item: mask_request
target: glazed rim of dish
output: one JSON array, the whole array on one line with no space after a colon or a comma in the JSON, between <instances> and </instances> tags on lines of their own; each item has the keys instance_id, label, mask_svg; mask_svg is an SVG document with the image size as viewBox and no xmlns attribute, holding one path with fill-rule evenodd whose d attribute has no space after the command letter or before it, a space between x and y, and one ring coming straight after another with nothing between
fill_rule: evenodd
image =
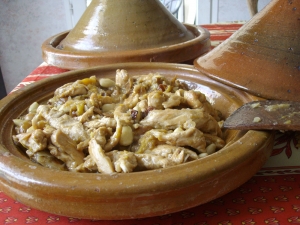
<instances>
[{"instance_id":1,"label":"glazed rim of dish","mask_svg":"<svg viewBox=\"0 0 300 225\"><path fill-rule=\"evenodd\" d=\"M188 65L164 63L126 63L124 64L114 64L82 70L67 72L58 76L54 76L38 81L15 92L0 101L0 122L2 126L0 133L0 188L8 195L26 205L55 214L90 219L121 219L138 218L161 215L182 210L202 204L221 196L236 188L252 177L263 165L271 153L274 137L273 132L257 131L230 131L227 135L227 144L224 148L209 156L194 161L168 168L124 174L115 174L111 175L101 174L77 173L48 169L30 161L14 144L12 140L13 126L12 119L16 118L24 113L33 101L43 101L50 98L56 88L64 84L93 75L107 77L114 77L116 69L122 68L128 70L129 74L138 75L154 72L158 72L165 76L173 76L200 84L207 89L212 98L227 98L222 100L219 107L228 109L227 115L244 102L258 100L256 97L214 81L200 74L196 69ZM219 96L223 93L228 96Z\"/></svg>"},{"instance_id":2,"label":"glazed rim of dish","mask_svg":"<svg viewBox=\"0 0 300 225\"><path fill-rule=\"evenodd\" d=\"M195 35L195 38L182 43L154 48L132 50L120 51L106 51L100 52L78 51L67 51L56 48L63 39L68 35L69 31L63 32L49 38L42 44L42 52L44 60L49 64L64 68L73 69L84 68L99 65L110 63L133 62L171 62L175 63L184 62L195 58L209 51L210 47L210 34L208 30L199 26L184 24L187 29Z\"/></svg>"}]
</instances>

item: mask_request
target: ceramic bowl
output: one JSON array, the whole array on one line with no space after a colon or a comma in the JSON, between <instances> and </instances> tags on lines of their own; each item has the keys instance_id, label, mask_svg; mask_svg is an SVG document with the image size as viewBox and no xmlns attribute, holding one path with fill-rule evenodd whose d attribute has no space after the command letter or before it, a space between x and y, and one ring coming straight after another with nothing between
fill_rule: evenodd
<instances>
[{"instance_id":1,"label":"ceramic bowl","mask_svg":"<svg viewBox=\"0 0 300 225\"><path fill-rule=\"evenodd\" d=\"M91 67L110 63L129 62L173 62L177 63L190 61L209 51L210 47L210 35L207 30L198 26L185 24L178 21L166 8L159 0L148 1L132 0L112 0L108 1L104 0L93 0L72 30L58 34L46 40L42 45L43 59L49 64L68 69L75 69Z\"/></svg>"},{"instance_id":2,"label":"ceramic bowl","mask_svg":"<svg viewBox=\"0 0 300 225\"><path fill-rule=\"evenodd\" d=\"M217 82L199 73L193 66L180 64L158 63L127 63L123 64L115 64L68 72L55 76L50 77L27 86L9 95L0 101L0 121L2 125L0 131L0 189L9 196L26 205L44 211L55 214L78 218L110 220L151 217L175 212L193 207L215 199L238 187L249 179L261 168L268 158L273 147L274 133L262 131L245 131L229 130L225 131L227 145L219 151L206 157L180 165L162 169L124 174L115 174L111 175L78 173L48 169L30 161L20 149L13 144L12 136L14 127L12 119L19 117L33 101L42 102L51 97L55 89L66 83L94 75L98 77L114 77L117 69L125 69L132 75L148 74L150 72L157 72L168 77L177 77L188 82L191 87L201 90L216 109L220 110L225 118L244 103L258 99L257 97Z\"/></svg>"},{"instance_id":3,"label":"ceramic bowl","mask_svg":"<svg viewBox=\"0 0 300 225\"><path fill-rule=\"evenodd\" d=\"M300 47L299 43L300 35L300 1L273 0L261 11L245 24L229 38L207 54L197 59L195 65L200 71L210 77L233 87L236 87L261 97L268 99L299 101L300 90L299 86L300 80Z\"/></svg>"}]
</instances>

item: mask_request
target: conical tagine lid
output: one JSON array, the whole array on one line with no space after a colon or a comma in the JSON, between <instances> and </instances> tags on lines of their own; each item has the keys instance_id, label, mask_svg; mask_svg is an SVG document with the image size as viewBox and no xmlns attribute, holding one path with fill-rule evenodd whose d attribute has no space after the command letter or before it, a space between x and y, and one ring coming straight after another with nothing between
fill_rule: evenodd
<instances>
[{"instance_id":1,"label":"conical tagine lid","mask_svg":"<svg viewBox=\"0 0 300 225\"><path fill-rule=\"evenodd\" d=\"M190 31L171 14L159 1L139 0L93 0L76 25L58 46L58 48L68 50L91 51L115 51L141 49L166 46L183 42L193 39L196 36Z\"/></svg>"},{"instance_id":2,"label":"conical tagine lid","mask_svg":"<svg viewBox=\"0 0 300 225\"><path fill-rule=\"evenodd\" d=\"M209 31L199 26L181 23L171 14L159 0L93 0L76 25L71 31L64 32L49 38L42 45L42 52L44 61L55 66L68 69L78 69L102 65L110 63L139 62L170 62L174 63L191 62L198 57L210 50L210 36Z\"/></svg>"},{"instance_id":3,"label":"conical tagine lid","mask_svg":"<svg viewBox=\"0 0 300 225\"><path fill-rule=\"evenodd\" d=\"M272 0L262 11L257 14L228 39L217 47L207 54L197 59L194 63L198 70L210 77L229 85L239 88L261 97L268 99L274 99L300 101L300 4L300 0Z\"/></svg>"}]
</instances>

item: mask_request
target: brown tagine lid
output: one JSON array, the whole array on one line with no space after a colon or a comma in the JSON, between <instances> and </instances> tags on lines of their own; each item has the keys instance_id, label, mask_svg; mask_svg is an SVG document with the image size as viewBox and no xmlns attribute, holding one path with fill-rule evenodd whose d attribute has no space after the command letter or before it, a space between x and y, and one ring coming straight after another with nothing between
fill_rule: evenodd
<instances>
[{"instance_id":1,"label":"brown tagine lid","mask_svg":"<svg viewBox=\"0 0 300 225\"><path fill-rule=\"evenodd\" d=\"M202 54L208 51L210 47L209 32L203 28L192 25L185 25L178 21L165 7L159 0L148 1L144 0L93 0L76 25L71 31L62 33L46 40L42 47L44 60L49 63L60 67L73 69L99 65L108 63L138 61L182 62L197 58Z\"/></svg>"},{"instance_id":2,"label":"brown tagine lid","mask_svg":"<svg viewBox=\"0 0 300 225\"><path fill-rule=\"evenodd\" d=\"M214 79L231 86L239 88L256 95L268 99L300 101L300 41L300 1L284 0L273 0L261 11L257 14L228 39L210 52L195 61L195 65L199 71Z\"/></svg>"}]
</instances>

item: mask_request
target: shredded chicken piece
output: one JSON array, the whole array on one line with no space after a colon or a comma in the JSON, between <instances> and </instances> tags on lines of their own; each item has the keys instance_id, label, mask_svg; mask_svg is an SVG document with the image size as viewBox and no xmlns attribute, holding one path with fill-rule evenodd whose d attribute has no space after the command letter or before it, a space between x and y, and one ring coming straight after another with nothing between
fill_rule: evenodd
<instances>
[{"instance_id":1,"label":"shredded chicken piece","mask_svg":"<svg viewBox=\"0 0 300 225\"><path fill-rule=\"evenodd\" d=\"M99 145L95 139L91 139L89 145L89 153L91 156L91 157L95 162L97 166L99 172L107 174L110 174L115 172L114 167L111 160L110 159L105 153L101 146Z\"/></svg>"},{"instance_id":2,"label":"shredded chicken piece","mask_svg":"<svg viewBox=\"0 0 300 225\"><path fill-rule=\"evenodd\" d=\"M173 132L166 132L159 130L155 129L151 130L152 135L158 139L159 141L164 142L170 145L177 146L189 146L197 150L198 150L199 153L204 152L205 152L206 143L205 138L202 132L199 130L195 128L189 128L186 130L184 130L180 128L176 128Z\"/></svg>"},{"instance_id":3,"label":"shredded chicken piece","mask_svg":"<svg viewBox=\"0 0 300 225\"><path fill-rule=\"evenodd\" d=\"M53 127L57 129L61 129L63 132L64 133L69 135L74 141L79 142L83 141L88 138L88 136L84 128L83 127L82 123L81 123L75 119L67 115L64 115L58 118L52 118L49 120L49 124Z\"/></svg>"},{"instance_id":4,"label":"shredded chicken piece","mask_svg":"<svg viewBox=\"0 0 300 225\"><path fill-rule=\"evenodd\" d=\"M80 116L76 118L79 120L77 121L81 121L79 122L83 123L85 122L88 121L89 117L93 116L94 112L94 106L93 106L90 108Z\"/></svg>"},{"instance_id":5,"label":"shredded chicken piece","mask_svg":"<svg viewBox=\"0 0 300 225\"><path fill-rule=\"evenodd\" d=\"M183 104L185 103L185 99L177 94L178 93L169 93L168 99L164 102L162 104L164 108L171 108L176 107L181 105L179 104Z\"/></svg>"},{"instance_id":6,"label":"shredded chicken piece","mask_svg":"<svg viewBox=\"0 0 300 225\"><path fill-rule=\"evenodd\" d=\"M219 114L212 106L207 100L205 95L198 91L190 90L183 90L183 96L189 106L194 109L198 108L202 108L203 109L218 121L220 120L219 115Z\"/></svg>"},{"instance_id":7,"label":"shredded chicken piece","mask_svg":"<svg viewBox=\"0 0 300 225\"><path fill-rule=\"evenodd\" d=\"M143 170L147 170L163 168L176 165L178 163L176 163L170 159L167 158L162 156L158 155L144 153L142 154L136 154L137 164L138 168L142 169Z\"/></svg>"},{"instance_id":8,"label":"shredded chicken piece","mask_svg":"<svg viewBox=\"0 0 300 225\"><path fill-rule=\"evenodd\" d=\"M52 134L55 130L55 128L51 127L48 123L43 129L43 131L47 138L48 140L50 138Z\"/></svg>"},{"instance_id":9,"label":"shredded chicken piece","mask_svg":"<svg viewBox=\"0 0 300 225\"><path fill-rule=\"evenodd\" d=\"M205 139L208 145L212 144L212 143L216 145L217 148L220 149L224 147L225 146L225 142L222 138L212 135L208 134L204 134Z\"/></svg>"},{"instance_id":10,"label":"shredded chicken piece","mask_svg":"<svg viewBox=\"0 0 300 225\"><path fill-rule=\"evenodd\" d=\"M141 125L146 126L157 129L175 130L178 127L183 127L186 121L190 121L191 120L195 122L195 127L205 133L208 133L214 135L221 136L221 132L222 133L217 121L209 114L202 109L167 109L163 110L154 110L150 111L148 115L140 123Z\"/></svg>"},{"instance_id":11,"label":"shredded chicken piece","mask_svg":"<svg viewBox=\"0 0 300 225\"><path fill-rule=\"evenodd\" d=\"M94 131L94 136L93 136L99 145L100 144L101 146L105 146L107 142L107 137L110 137L112 133L111 129L104 127L100 127Z\"/></svg>"},{"instance_id":12,"label":"shredded chicken piece","mask_svg":"<svg viewBox=\"0 0 300 225\"><path fill-rule=\"evenodd\" d=\"M158 91L154 91L148 94L148 99L147 97L148 102L148 106L152 107L156 109L163 109L164 107L163 108L163 104L167 99L166 93L165 95L164 92L157 90Z\"/></svg>"},{"instance_id":13,"label":"shredded chicken piece","mask_svg":"<svg viewBox=\"0 0 300 225\"><path fill-rule=\"evenodd\" d=\"M29 143L29 139L32 133L33 132L29 132L25 133L21 133L13 136L13 139L16 144L20 144L27 149L30 149Z\"/></svg>"},{"instance_id":14,"label":"shredded chicken piece","mask_svg":"<svg viewBox=\"0 0 300 225\"><path fill-rule=\"evenodd\" d=\"M124 104L120 104L122 105L117 106L114 111L114 117L118 124L118 120L122 125L127 125L132 123L132 118L129 110Z\"/></svg>"},{"instance_id":15,"label":"shredded chicken piece","mask_svg":"<svg viewBox=\"0 0 300 225\"><path fill-rule=\"evenodd\" d=\"M202 93L194 91L195 90L190 90L188 91L184 91L184 96L183 94L184 99L186 99L187 104L192 108L201 108L202 106L202 102L207 100L206 99L206 98Z\"/></svg>"},{"instance_id":16,"label":"shredded chicken piece","mask_svg":"<svg viewBox=\"0 0 300 225\"><path fill-rule=\"evenodd\" d=\"M57 147L51 144L49 144L48 147L50 154L54 156L58 159L65 163L66 166L69 171L71 171L75 172L76 170L76 166L78 166L73 160L71 156L64 152L59 150Z\"/></svg>"},{"instance_id":17,"label":"shredded chicken piece","mask_svg":"<svg viewBox=\"0 0 300 225\"><path fill-rule=\"evenodd\" d=\"M93 128L106 127L116 128L117 123L115 119L113 118L107 117L103 117L100 119L96 119L85 122L84 125L85 126L89 128Z\"/></svg>"},{"instance_id":18,"label":"shredded chicken piece","mask_svg":"<svg viewBox=\"0 0 300 225\"><path fill-rule=\"evenodd\" d=\"M125 86L129 79L129 76L126 70L119 70L119 68L116 72L116 85L121 86L119 87Z\"/></svg>"},{"instance_id":19,"label":"shredded chicken piece","mask_svg":"<svg viewBox=\"0 0 300 225\"><path fill-rule=\"evenodd\" d=\"M90 96L89 100L92 105L95 109L100 109L100 105L101 103L98 99L98 97L96 93L92 93Z\"/></svg>"},{"instance_id":20,"label":"shredded chicken piece","mask_svg":"<svg viewBox=\"0 0 300 225\"><path fill-rule=\"evenodd\" d=\"M73 140L78 142L83 141L88 138L88 136L81 122L75 119L68 115L56 110L55 108L50 109L50 107L44 106L43 107L39 106L37 110L38 113L41 113L44 118L48 121L50 126L54 127L56 129L61 129L64 133L69 135Z\"/></svg>"},{"instance_id":21,"label":"shredded chicken piece","mask_svg":"<svg viewBox=\"0 0 300 225\"><path fill-rule=\"evenodd\" d=\"M29 142L30 150L35 153L35 152L40 151L45 149L47 145L47 140L46 136L41 129L37 129L33 131L28 141Z\"/></svg>"},{"instance_id":22,"label":"shredded chicken piece","mask_svg":"<svg viewBox=\"0 0 300 225\"><path fill-rule=\"evenodd\" d=\"M133 108L138 104L140 95L136 93L132 93L131 95L130 93L130 96L124 100L124 105L128 106L128 108Z\"/></svg>"},{"instance_id":23,"label":"shredded chicken piece","mask_svg":"<svg viewBox=\"0 0 300 225\"><path fill-rule=\"evenodd\" d=\"M75 168L79 165L84 162L84 154L81 152L77 150L77 146L75 141L72 140L69 136L65 134L60 130L55 130L51 136L51 141L53 145L58 149L52 148L53 151L49 150L51 154L56 156L61 160L66 163L67 167L71 170L75 170Z\"/></svg>"},{"instance_id":24,"label":"shredded chicken piece","mask_svg":"<svg viewBox=\"0 0 300 225\"><path fill-rule=\"evenodd\" d=\"M166 157L177 163L181 163L198 159L198 155L193 151L190 150L183 147L179 147L171 145L158 145L153 149L150 152L156 155L160 155L164 157Z\"/></svg>"},{"instance_id":25,"label":"shredded chicken piece","mask_svg":"<svg viewBox=\"0 0 300 225\"><path fill-rule=\"evenodd\" d=\"M148 150L151 150L157 146L159 142L157 138L152 134L151 130L146 132L142 135L141 136L138 141L138 145L137 146L133 146L133 150L134 149L136 148L135 152L138 153L143 153Z\"/></svg>"},{"instance_id":26,"label":"shredded chicken piece","mask_svg":"<svg viewBox=\"0 0 300 225\"><path fill-rule=\"evenodd\" d=\"M114 150L114 151L109 152L108 151L107 156L109 156L114 165L115 171L121 173L127 173L131 172L135 169L137 165L137 161L134 153L133 152L123 151Z\"/></svg>"},{"instance_id":27,"label":"shredded chicken piece","mask_svg":"<svg viewBox=\"0 0 300 225\"><path fill-rule=\"evenodd\" d=\"M70 96L83 95L87 94L87 91L86 86L77 82L73 82L75 83L70 83L66 84L61 87L57 89L56 90L54 94L59 97L66 97Z\"/></svg>"},{"instance_id":28,"label":"shredded chicken piece","mask_svg":"<svg viewBox=\"0 0 300 225\"><path fill-rule=\"evenodd\" d=\"M81 172L98 172L97 164L96 163L92 157L90 156L92 155L88 155L85 159L84 163L83 163L78 166L77 165L76 171Z\"/></svg>"},{"instance_id":29,"label":"shredded chicken piece","mask_svg":"<svg viewBox=\"0 0 300 225\"><path fill-rule=\"evenodd\" d=\"M47 146L47 139L45 134L44 134L42 130L38 129L32 132L19 134L15 136L15 141L19 142L25 147L28 149L27 152L28 155L31 156L36 152L44 150Z\"/></svg>"},{"instance_id":30,"label":"shredded chicken piece","mask_svg":"<svg viewBox=\"0 0 300 225\"><path fill-rule=\"evenodd\" d=\"M40 151L33 154L32 159L34 161L48 168L60 170L66 170L65 165L62 161L58 160L55 156L51 155L49 151L47 151L43 150L45 151Z\"/></svg>"},{"instance_id":31,"label":"shredded chicken piece","mask_svg":"<svg viewBox=\"0 0 300 225\"><path fill-rule=\"evenodd\" d=\"M42 114L35 114L32 119L31 121L32 123L32 128L35 129L40 129L39 126L39 122L44 119L43 118L41 115Z\"/></svg>"},{"instance_id":32,"label":"shredded chicken piece","mask_svg":"<svg viewBox=\"0 0 300 225\"><path fill-rule=\"evenodd\" d=\"M122 127L120 122L118 121L117 120L117 125L116 129L114 133L107 142L103 148L106 152L110 151L118 144L121 137L122 131Z\"/></svg>"},{"instance_id":33,"label":"shredded chicken piece","mask_svg":"<svg viewBox=\"0 0 300 225\"><path fill-rule=\"evenodd\" d=\"M77 150L80 151L84 151L87 147L88 149L89 140L91 139L87 139L83 141L78 144L77 145Z\"/></svg>"}]
</instances>

